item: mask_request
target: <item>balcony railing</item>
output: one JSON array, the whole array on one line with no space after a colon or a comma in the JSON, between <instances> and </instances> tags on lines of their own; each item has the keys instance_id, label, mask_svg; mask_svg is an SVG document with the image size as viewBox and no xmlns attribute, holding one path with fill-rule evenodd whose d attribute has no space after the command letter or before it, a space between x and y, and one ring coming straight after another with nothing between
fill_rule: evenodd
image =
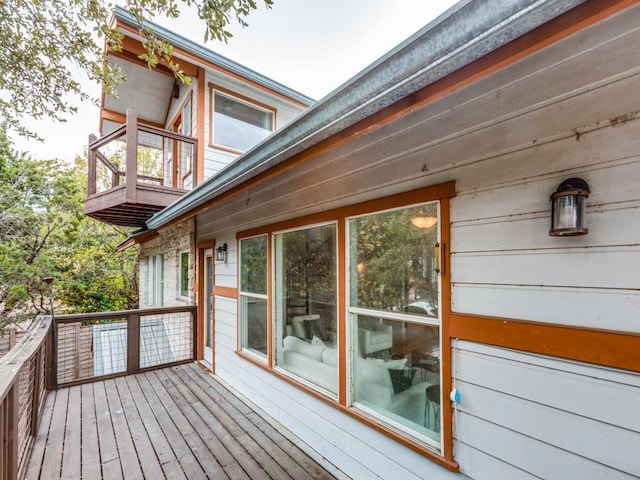
<instances>
[{"instance_id":1,"label":"balcony railing","mask_svg":"<svg viewBox=\"0 0 640 480\"><path fill-rule=\"evenodd\" d=\"M107 135L99 139L92 135L89 137L87 198L84 205L85 214L112 224L126 226L143 226L146 220L193 188L196 177L196 164L197 140L192 137L138 123L135 111L128 109L126 123Z\"/></svg>"},{"instance_id":2,"label":"balcony railing","mask_svg":"<svg viewBox=\"0 0 640 480\"><path fill-rule=\"evenodd\" d=\"M50 330L52 323L51 316L39 316L15 347L0 360L0 433L2 440L0 444L0 479L15 479L24 477L30 450L36 435L47 389L52 385L50 362L46 362L52 350Z\"/></svg>"},{"instance_id":3,"label":"balcony railing","mask_svg":"<svg viewBox=\"0 0 640 480\"><path fill-rule=\"evenodd\" d=\"M40 316L15 347L0 360L0 480L12 480L24 478L27 460L36 434L47 390L61 386L76 385L189 362L195 359L196 306L186 306L114 312L56 316L55 321L49 316Z\"/></svg>"}]
</instances>

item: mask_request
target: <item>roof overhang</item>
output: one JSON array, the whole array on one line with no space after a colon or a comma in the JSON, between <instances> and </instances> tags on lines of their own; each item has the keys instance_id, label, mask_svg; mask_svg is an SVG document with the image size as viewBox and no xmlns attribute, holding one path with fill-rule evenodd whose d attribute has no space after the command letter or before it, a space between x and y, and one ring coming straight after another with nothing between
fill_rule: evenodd
<instances>
[{"instance_id":1,"label":"roof overhang","mask_svg":"<svg viewBox=\"0 0 640 480\"><path fill-rule=\"evenodd\" d=\"M117 87L118 96L103 95L100 128L101 135L105 135L122 123L117 120L125 117L127 107L135 109L141 122L158 126L165 126L176 80L173 73L163 62L151 70L139 57L144 51L138 23L130 13L120 6L115 6L112 26L124 35L121 52L107 48L108 60L123 69L127 79L123 84ZM197 77L201 68L214 68L222 75L227 75L258 86L272 94L306 107L312 104L314 100L206 48L149 21L150 27L158 38L168 42L174 47L173 59L186 76L193 78Z\"/></svg>"},{"instance_id":2,"label":"roof overhang","mask_svg":"<svg viewBox=\"0 0 640 480\"><path fill-rule=\"evenodd\" d=\"M130 235L127 239L120 243L117 247L117 251L123 251L137 244L141 244L153 239L159 236L158 232L154 230L145 230L139 230Z\"/></svg>"},{"instance_id":3,"label":"roof overhang","mask_svg":"<svg viewBox=\"0 0 640 480\"><path fill-rule=\"evenodd\" d=\"M303 113L292 122L238 158L217 174L171 205L154 215L147 223L148 228L156 228L190 216L204 205L286 161L446 77L585 2L587 0L510 0L497 3L491 0L468 0L460 2Z\"/></svg>"}]
</instances>

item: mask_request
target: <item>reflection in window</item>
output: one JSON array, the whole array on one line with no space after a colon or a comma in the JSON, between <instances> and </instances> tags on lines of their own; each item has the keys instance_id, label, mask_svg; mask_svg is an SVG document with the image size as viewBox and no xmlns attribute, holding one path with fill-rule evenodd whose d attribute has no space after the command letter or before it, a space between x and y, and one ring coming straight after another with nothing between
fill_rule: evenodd
<instances>
[{"instance_id":1,"label":"reflection in window","mask_svg":"<svg viewBox=\"0 0 640 480\"><path fill-rule=\"evenodd\" d=\"M350 242L351 292L351 306L379 310L404 312L434 317L438 317L438 289L437 264L434 249L437 239L437 203L432 203L424 206L374 214L353 219L349 223Z\"/></svg>"},{"instance_id":2,"label":"reflection in window","mask_svg":"<svg viewBox=\"0 0 640 480\"><path fill-rule=\"evenodd\" d=\"M180 255L180 296L187 297L189 296L189 252L182 252Z\"/></svg>"},{"instance_id":3,"label":"reflection in window","mask_svg":"<svg viewBox=\"0 0 640 480\"><path fill-rule=\"evenodd\" d=\"M244 239L240 240L240 286L241 342L241 348L248 350L263 356L267 356L267 323L268 319L267 310L267 237L263 235L258 237Z\"/></svg>"},{"instance_id":4,"label":"reflection in window","mask_svg":"<svg viewBox=\"0 0 640 480\"><path fill-rule=\"evenodd\" d=\"M337 288L336 267L336 225L330 224L274 235L275 249L276 365L328 391L336 393L338 381L337 343L336 338L337 324L336 292Z\"/></svg>"},{"instance_id":5,"label":"reflection in window","mask_svg":"<svg viewBox=\"0 0 640 480\"><path fill-rule=\"evenodd\" d=\"M273 130L273 113L256 107L215 91L214 98L214 116L213 120L214 144L243 152L248 150L269 135Z\"/></svg>"},{"instance_id":6,"label":"reflection in window","mask_svg":"<svg viewBox=\"0 0 640 480\"><path fill-rule=\"evenodd\" d=\"M348 221L349 255L349 299L352 361L351 365L352 399L354 406L364 409L400 430L419 436L435 446L440 443L441 433L440 351L439 280L435 246L438 239L438 202L420 206L356 217Z\"/></svg>"}]
</instances>

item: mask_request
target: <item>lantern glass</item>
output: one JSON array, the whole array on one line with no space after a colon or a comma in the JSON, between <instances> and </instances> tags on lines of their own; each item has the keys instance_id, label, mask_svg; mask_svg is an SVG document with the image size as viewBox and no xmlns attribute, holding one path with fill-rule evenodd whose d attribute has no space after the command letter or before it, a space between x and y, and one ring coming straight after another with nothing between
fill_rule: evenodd
<instances>
[{"instance_id":1,"label":"lantern glass","mask_svg":"<svg viewBox=\"0 0 640 480\"><path fill-rule=\"evenodd\" d=\"M573 190L573 191L556 192L551 198L552 204L551 229L548 235L555 236L567 236L584 235L588 233L585 220L585 199L588 195L588 191Z\"/></svg>"},{"instance_id":2,"label":"lantern glass","mask_svg":"<svg viewBox=\"0 0 640 480\"><path fill-rule=\"evenodd\" d=\"M578 197L566 195L564 196L560 196L554 199L554 210L553 214L554 218L553 230L575 229L579 226L577 225L578 215Z\"/></svg>"}]
</instances>

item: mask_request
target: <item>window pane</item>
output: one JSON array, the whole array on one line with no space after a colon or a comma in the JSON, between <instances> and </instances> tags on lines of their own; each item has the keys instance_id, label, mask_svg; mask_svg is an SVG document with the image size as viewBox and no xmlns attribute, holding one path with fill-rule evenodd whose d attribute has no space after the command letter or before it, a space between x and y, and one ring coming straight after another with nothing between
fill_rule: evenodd
<instances>
[{"instance_id":1,"label":"window pane","mask_svg":"<svg viewBox=\"0 0 640 480\"><path fill-rule=\"evenodd\" d=\"M336 272L336 225L327 225L293 232L289 232L275 235L276 329L276 364L320 387L335 393L337 392L338 375L336 342L337 322L336 291L337 287Z\"/></svg>"},{"instance_id":2,"label":"window pane","mask_svg":"<svg viewBox=\"0 0 640 480\"><path fill-rule=\"evenodd\" d=\"M231 148L241 151L246 151L270 134L273 129L273 114L221 94L214 93L214 144Z\"/></svg>"},{"instance_id":3,"label":"window pane","mask_svg":"<svg viewBox=\"0 0 640 480\"><path fill-rule=\"evenodd\" d=\"M438 317L438 280L434 250L437 239L437 203L432 203L423 206L359 217L349 221L350 251L350 306L355 307L387 311L397 311L433 317Z\"/></svg>"},{"instance_id":4,"label":"window pane","mask_svg":"<svg viewBox=\"0 0 640 480\"><path fill-rule=\"evenodd\" d=\"M242 348L251 350L255 352L266 356L267 352L267 300L241 295L241 318L242 340Z\"/></svg>"},{"instance_id":5,"label":"window pane","mask_svg":"<svg viewBox=\"0 0 640 480\"><path fill-rule=\"evenodd\" d=\"M189 253L184 251L181 255L181 267L180 290L180 295L185 297L189 295Z\"/></svg>"},{"instance_id":6,"label":"window pane","mask_svg":"<svg viewBox=\"0 0 640 480\"><path fill-rule=\"evenodd\" d=\"M241 278L241 291L266 295L267 293L267 236L261 236L241 240L240 244L241 254L240 252L241 262L240 272Z\"/></svg>"},{"instance_id":7,"label":"window pane","mask_svg":"<svg viewBox=\"0 0 640 480\"><path fill-rule=\"evenodd\" d=\"M353 364L353 401L375 412L410 431L424 435L437 442L440 442L440 398L439 361L440 355L438 326L352 315L354 330L353 336L356 340Z\"/></svg>"}]
</instances>

